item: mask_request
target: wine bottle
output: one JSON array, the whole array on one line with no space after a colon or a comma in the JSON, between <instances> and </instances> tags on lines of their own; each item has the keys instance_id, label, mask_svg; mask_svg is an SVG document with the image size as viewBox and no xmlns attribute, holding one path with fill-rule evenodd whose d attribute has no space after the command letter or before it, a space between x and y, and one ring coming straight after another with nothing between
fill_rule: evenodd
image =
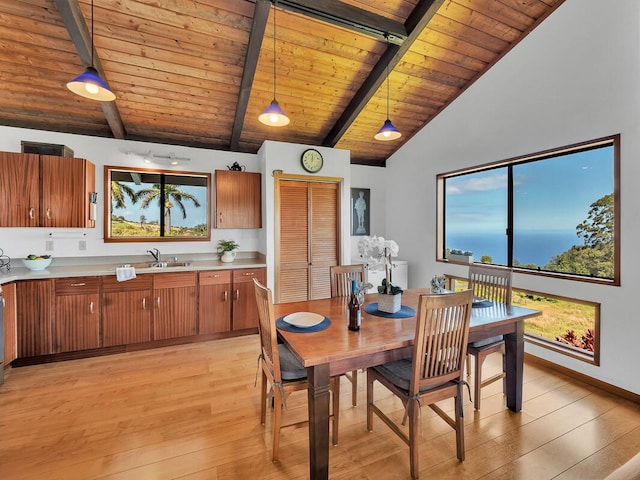
<instances>
[{"instance_id":1,"label":"wine bottle","mask_svg":"<svg viewBox=\"0 0 640 480\"><path fill-rule=\"evenodd\" d=\"M349 320L348 329L354 331L359 331L361 324L361 308L360 304L358 300L357 289L357 281L353 280L352 283L352 290L348 305L349 311Z\"/></svg>"}]
</instances>

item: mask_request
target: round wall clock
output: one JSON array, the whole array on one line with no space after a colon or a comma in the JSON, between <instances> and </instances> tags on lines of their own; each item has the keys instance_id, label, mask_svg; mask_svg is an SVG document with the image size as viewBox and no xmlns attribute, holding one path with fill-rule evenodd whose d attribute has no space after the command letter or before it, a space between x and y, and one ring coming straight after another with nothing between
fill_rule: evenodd
<instances>
[{"instance_id":1,"label":"round wall clock","mask_svg":"<svg viewBox=\"0 0 640 480\"><path fill-rule=\"evenodd\" d=\"M307 149L302 153L301 160L302 167L309 173L316 173L320 171L323 165L323 159L322 155L318 150L312 149Z\"/></svg>"}]
</instances>

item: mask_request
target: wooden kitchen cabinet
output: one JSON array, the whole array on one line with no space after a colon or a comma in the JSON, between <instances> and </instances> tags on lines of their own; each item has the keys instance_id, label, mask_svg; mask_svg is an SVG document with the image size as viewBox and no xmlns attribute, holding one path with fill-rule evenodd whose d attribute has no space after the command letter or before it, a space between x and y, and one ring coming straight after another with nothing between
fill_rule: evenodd
<instances>
[{"instance_id":1,"label":"wooden kitchen cabinet","mask_svg":"<svg viewBox=\"0 0 640 480\"><path fill-rule=\"evenodd\" d=\"M255 297L253 277L263 284L266 284L266 269L262 268L256 268L254 269L238 269L232 271L233 298L232 309L232 330L236 331L251 328L257 328L258 324L258 312Z\"/></svg>"},{"instance_id":2,"label":"wooden kitchen cabinet","mask_svg":"<svg viewBox=\"0 0 640 480\"><path fill-rule=\"evenodd\" d=\"M5 303L3 319L4 323L4 365L7 365L17 358L17 348L16 299L16 288L15 283L10 283L2 286L2 289Z\"/></svg>"},{"instance_id":3,"label":"wooden kitchen cabinet","mask_svg":"<svg viewBox=\"0 0 640 480\"><path fill-rule=\"evenodd\" d=\"M232 279L230 270L215 270L213 271L204 271L199 273L199 323L198 334L204 334L227 332L231 330L231 311Z\"/></svg>"},{"instance_id":4,"label":"wooden kitchen cabinet","mask_svg":"<svg viewBox=\"0 0 640 480\"><path fill-rule=\"evenodd\" d=\"M40 199L39 176L39 155L5 152L0 152L0 206L0 227L27 227L32 226L36 227L40 225L40 216L39 203Z\"/></svg>"},{"instance_id":5,"label":"wooden kitchen cabinet","mask_svg":"<svg viewBox=\"0 0 640 480\"><path fill-rule=\"evenodd\" d=\"M95 226L95 221L89 218L90 207L89 193L95 191L95 166L85 159L44 155L0 152L0 199L4 207L0 210L0 227L79 227L83 228Z\"/></svg>"},{"instance_id":6,"label":"wooden kitchen cabinet","mask_svg":"<svg viewBox=\"0 0 640 480\"><path fill-rule=\"evenodd\" d=\"M197 334L197 291L196 286L197 272L181 272L179 273L165 273L153 275L153 339L155 340L188 336Z\"/></svg>"},{"instance_id":7,"label":"wooden kitchen cabinet","mask_svg":"<svg viewBox=\"0 0 640 480\"><path fill-rule=\"evenodd\" d=\"M100 291L100 277L74 277L55 280L55 314L52 328L53 344L53 353L57 353L90 349L100 347L100 303L101 298Z\"/></svg>"},{"instance_id":8,"label":"wooden kitchen cabinet","mask_svg":"<svg viewBox=\"0 0 640 480\"><path fill-rule=\"evenodd\" d=\"M215 170L215 195L216 205L215 228L262 228L261 190L261 173L225 170Z\"/></svg>"},{"instance_id":9,"label":"wooden kitchen cabinet","mask_svg":"<svg viewBox=\"0 0 640 480\"><path fill-rule=\"evenodd\" d=\"M114 276L102 277L102 346L106 347L118 345L125 345L151 341L152 284L152 275L140 275L133 279L123 282L118 282Z\"/></svg>"},{"instance_id":10,"label":"wooden kitchen cabinet","mask_svg":"<svg viewBox=\"0 0 640 480\"><path fill-rule=\"evenodd\" d=\"M33 281L20 281L16 283L17 332L18 342L17 358L22 358L48 354L52 353L52 334L51 330L53 309L53 280L35 280Z\"/></svg>"}]
</instances>

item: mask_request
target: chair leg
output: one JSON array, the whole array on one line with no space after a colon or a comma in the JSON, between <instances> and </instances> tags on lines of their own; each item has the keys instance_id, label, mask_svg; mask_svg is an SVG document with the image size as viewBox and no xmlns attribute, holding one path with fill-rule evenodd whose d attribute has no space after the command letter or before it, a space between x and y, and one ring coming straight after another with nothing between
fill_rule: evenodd
<instances>
[{"instance_id":1,"label":"chair leg","mask_svg":"<svg viewBox=\"0 0 640 480\"><path fill-rule=\"evenodd\" d=\"M474 409L479 411L481 402L481 395L482 373L482 366L484 362L484 356L479 352L475 357L475 365L474 388Z\"/></svg>"},{"instance_id":2,"label":"chair leg","mask_svg":"<svg viewBox=\"0 0 640 480\"><path fill-rule=\"evenodd\" d=\"M417 401L409 401L408 404L409 434L410 464L410 470L412 479L418 479L419 475L419 454L418 443L419 439L418 428L418 405Z\"/></svg>"},{"instance_id":3,"label":"chair leg","mask_svg":"<svg viewBox=\"0 0 640 480\"><path fill-rule=\"evenodd\" d=\"M466 372L467 376L470 376L471 372L471 355L469 354L467 354L466 359Z\"/></svg>"},{"instance_id":4,"label":"chair leg","mask_svg":"<svg viewBox=\"0 0 640 480\"><path fill-rule=\"evenodd\" d=\"M264 371L262 371L261 380L261 410L260 415L261 425L264 425L266 420L266 412L267 390L267 379Z\"/></svg>"},{"instance_id":5,"label":"chair leg","mask_svg":"<svg viewBox=\"0 0 640 480\"><path fill-rule=\"evenodd\" d=\"M351 372L352 389L352 406L357 406L357 386L358 388L357 377L358 373L357 370L355 370Z\"/></svg>"},{"instance_id":6,"label":"chair leg","mask_svg":"<svg viewBox=\"0 0 640 480\"><path fill-rule=\"evenodd\" d=\"M367 371L366 380L367 386L366 390L367 398L367 430L372 432L373 426L373 411L371 407L373 403L373 379Z\"/></svg>"},{"instance_id":7,"label":"chair leg","mask_svg":"<svg viewBox=\"0 0 640 480\"><path fill-rule=\"evenodd\" d=\"M333 402L332 406L333 410L332 435L333 444L334 446L338 445L339 423L340 385L340 376L333 378Z\"/></svg>"},{"instance_id":8,"label":"chair leg","mask_svg":"<svg viewBox=\"0 0 640 480\"><path fill-rule=\"evenodd\" d=\"M463 394L463 388L462 384L459 384L457 390L457 394L454 399L455 405L455 421L456 441L457 457L460 461L464 461L465 457L464 436L464 423L463 400L462 402Z\"/></svg>"},{"instance_id":9,"label":"chair leg","mask_svg":"<svg viewBox=\"0 0 640 480\"><path fill-rule=\"evenodd\" d=\"M273 388L274 402L274 406L272 420L273 437L272 446L272 462L278 462L279 450L280 432L282 419L283 401L282 395L279 388Z\"/></svg>"}]
</instances>

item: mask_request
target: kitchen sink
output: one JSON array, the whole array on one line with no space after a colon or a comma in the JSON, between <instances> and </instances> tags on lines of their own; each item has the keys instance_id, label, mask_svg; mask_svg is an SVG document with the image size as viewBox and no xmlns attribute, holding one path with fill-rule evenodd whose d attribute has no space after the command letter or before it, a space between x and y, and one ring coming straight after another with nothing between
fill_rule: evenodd
<instances>
[{"instance_id":1,"label":"kitchen sink","mask_svg":"<svg viewBox=\"0 0 640 480\"><path fill-rule=\"evenodd\" d=\"M133 267L137 269L156 268L161 269L181 267L186 267L191 265L192 261L153 261L149 262L144 262L132 264L123 264L118 266L123 267Z\"/></svg>"}]
</instances>

